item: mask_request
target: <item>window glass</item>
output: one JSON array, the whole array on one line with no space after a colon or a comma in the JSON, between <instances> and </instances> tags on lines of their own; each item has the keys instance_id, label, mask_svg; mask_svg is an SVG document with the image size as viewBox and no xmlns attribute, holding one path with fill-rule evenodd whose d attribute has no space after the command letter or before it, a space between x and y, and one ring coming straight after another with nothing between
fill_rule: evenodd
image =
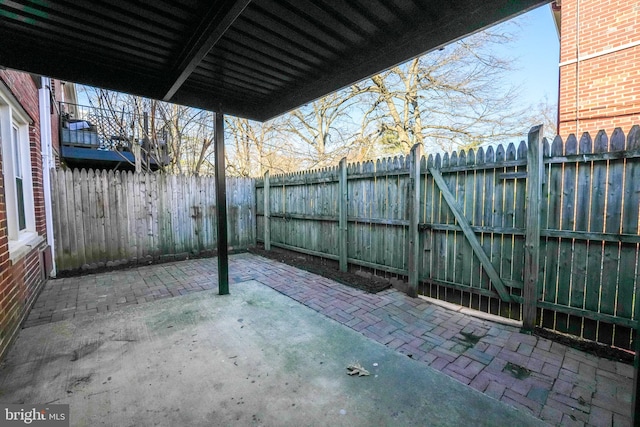
<instances>
[{"instance_id":1,"label":"window glass","mask_svg":"<svg viewBox=\"0 0 640 427\"><path fill-rule=\"evenodd\" d=\"M22 159L18 129L14 126L12 134L14 158L14 171L16 186L16 196L18 220L18 229L21 231L26 229L25 203L24 196L24 190L22 168Z\"/></svg>"}]
</instances>

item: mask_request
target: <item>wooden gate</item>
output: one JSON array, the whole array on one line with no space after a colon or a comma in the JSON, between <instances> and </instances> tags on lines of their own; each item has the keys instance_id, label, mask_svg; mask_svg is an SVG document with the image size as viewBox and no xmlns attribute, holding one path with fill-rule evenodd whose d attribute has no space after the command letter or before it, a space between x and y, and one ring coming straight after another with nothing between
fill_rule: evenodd
<instances>
[{"instance_id":1,"label":"wooden gate","mask_svg":"<svg viewBox=\"0 0 640 427\"><path fill-rule=\"evenodd\" d=\"M542 162L539 129L533 129L529 136L529 151L524 141L517 147L512 143L504 150L503 146L460 153L431 156L422 161L416 181L421 183L413 189L420 193L416 198L419 207L416 255L418 259L416 283L420 293L511 318L523 319L522 307L525 277L534 285L532 295L534 304L527 305L534 313L528 322L535 322L535 301L538 293L535 285L537 281L539 238L539 169ZM536 172L528 175L527 168ZM534 273L525 275L525 270Z\"/></svg>"},{"instance_id":2,"label":"wooden gate","mask_svg":"<svg viewBox=\"0 0 640 427\"><path fill-rule=\"evenodd\" d=\"M509 145L506 151L500 147L459 155L429 157L416 178L420 181L417 283L419 293L507 317L523 320L525 327L540 326L623 348L631 348L633 331L637 324L639 304L634 303L640 282L638 269L640 193L640 127L634 126L627 136L618 128L610 137L600 131L593 140L585 133L579 141L572 135L565 142L557 136L552 143L537 140L535 130L529 136L529 144Z\"/></svg>"}]
</instances>

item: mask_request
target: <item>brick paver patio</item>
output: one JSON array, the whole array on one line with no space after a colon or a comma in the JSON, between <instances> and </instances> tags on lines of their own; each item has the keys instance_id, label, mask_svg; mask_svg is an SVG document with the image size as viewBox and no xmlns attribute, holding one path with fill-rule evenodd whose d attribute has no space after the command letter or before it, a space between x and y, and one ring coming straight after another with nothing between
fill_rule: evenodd
<instances>
[{"instance_id":1,"label":"brick paver patio","mask_svg":"<svg viewBox=\"0 0 640 427\"><path fill-rule=\"evenodd\" d=\"M233 284L249 280L256 280L327 316L379 342L426 364L488 395L528 412L552 425L573 426L630 426L633 366L593 356L546 339L520 333L518 328L459 313L391 289L375 294L369 294L322 277L275 261L250 254L238 254L230 257L230 289L233 294ZM24 325L25 328L66 319L87 317L133 304L138 304L204 290L217 289L217 259L197 259L171 263L139 267L119 271L53 280L46 285Z\"/></svg>"}]
</instances>

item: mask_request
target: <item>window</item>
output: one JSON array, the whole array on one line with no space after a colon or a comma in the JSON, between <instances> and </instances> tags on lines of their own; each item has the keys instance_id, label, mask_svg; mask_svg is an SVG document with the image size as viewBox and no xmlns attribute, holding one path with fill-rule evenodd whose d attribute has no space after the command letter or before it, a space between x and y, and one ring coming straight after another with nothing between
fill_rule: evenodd
<instances>
[{"instance_id":1,"label":"window","mask_svg":"<svg viewBox=\"0 0 640 427\"><path fill-rule=\"evenodd\" d=\"M35 229L35 223L33 189L31 166L31 156L29 146L29 118L20 105L2 83L0 83L0 147L2 154L2 168L4 180L4 186L10 258L15 258L19 257L26 252L38 236Z\"/></svg>"},{"instance_id":2,"label":"window","mask_svg":"<svg viewBox=\"0 0 640 427\"><path fill-rule=\"evenodd\" d=\"M14 126L12 129L12 142L14 158L14 169L16 198L18 222L18 230L21 231L26 230L25 204L24 197L24 183L21 160L22 156L18 129Z\"/></svg>"}]
</instances>

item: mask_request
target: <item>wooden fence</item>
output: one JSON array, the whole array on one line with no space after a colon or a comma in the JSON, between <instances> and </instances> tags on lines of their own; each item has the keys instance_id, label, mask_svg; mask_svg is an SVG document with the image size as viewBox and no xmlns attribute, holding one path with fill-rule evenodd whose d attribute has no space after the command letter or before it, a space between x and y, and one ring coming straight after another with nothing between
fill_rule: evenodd
<instances>
[{"instance_id":1,"label":"wooden fence","mask_svg":"<svg viewBox=\"0 0 640 427\"><path fill-rule=\"evenodd\" d=\"M587 133L578 140L572 136L566 140L540 141L538 129L529 134L529 142L422 158L418 145L409 156L350 165L343 162L337 167L303 173L274 176L256 180L257 234L267 247L272 245L337 260L343 270L350 264L408 277L410 290L495 314L523 320L526 326L538 325L619 347L632 348L632 331L637 321L636 287L640 287L638 264L640 185L640 129L636 125L626 137L618 128L610 137L600 131L593 140Z\"/></svg>"},{"instance_id":2,"label":"wooden fence","mask_svg":"<svg viewBox=\"0 0 640 427\"><path fill-rule=\"evenodd\" d=\"M53 211L57 266L59 271L85 269L163 259L184 258L189 256L211 253L216 249L217 234L216 225L215 183L212 177L181 176L158 174L136 174L129 172L83 170L52 170ZM227 191L229 249L245 249L255 242L255 197L253 179L227 178Z\"/></svg>"}]
</instances>

